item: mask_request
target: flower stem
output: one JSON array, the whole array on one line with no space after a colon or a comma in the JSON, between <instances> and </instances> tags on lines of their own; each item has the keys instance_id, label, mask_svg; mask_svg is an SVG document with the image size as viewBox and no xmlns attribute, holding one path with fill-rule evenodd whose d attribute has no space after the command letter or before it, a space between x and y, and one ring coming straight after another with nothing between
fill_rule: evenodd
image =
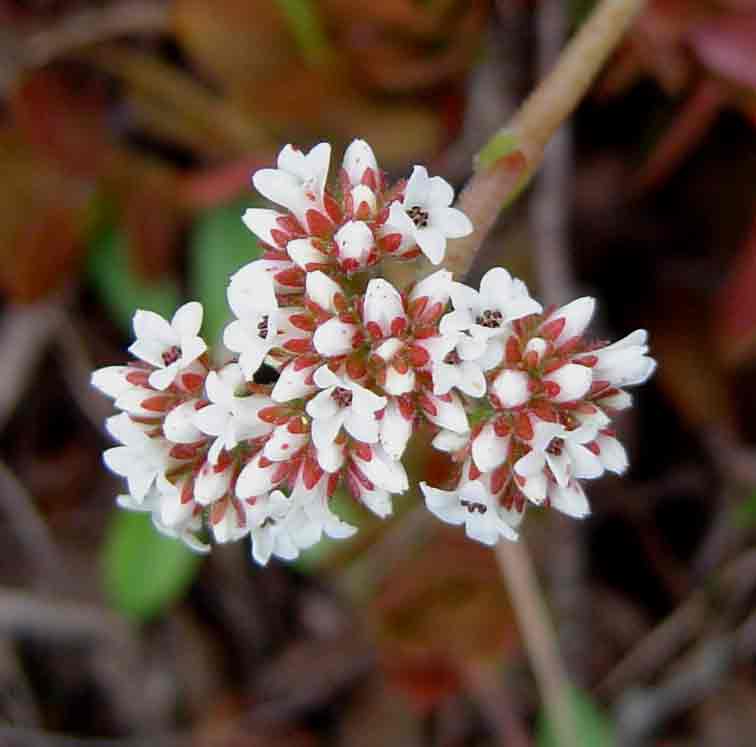
<instances>
[{"instance_id":1,"label":"flower stem","mask_svg":"<svg viewBox=\"0 0 756 747\"><path fill-rule=\"evenodd\" d=\"M500 541L496 548L497 561L510 594L522 637L544 705L547 716L558 744L562 747L579 747L580 743L572 705L570 683L561 658L556 637L543 596L540 591L535 571L526 546L523 540L517 543Z\"/></svg>"},{"instance_id":2,"label":"flower stem","mask_svg":"<svg viewBox=\"0 0 756 747\"><path fill-rule=\"evenodd\" d=\"M456 205L472 219L475 231L469 236L448 243L445 266L460 277L467 272L475 255L494 223L500 211L510 203L527 184L541 163L546 145L560 125L573 111L637 14L645 4L645 0L601 0L589 18L573 37L550 72L521 106L508 125L493 136L478 154L475 174L460 195Z\"/></svg>"}]
</instances>

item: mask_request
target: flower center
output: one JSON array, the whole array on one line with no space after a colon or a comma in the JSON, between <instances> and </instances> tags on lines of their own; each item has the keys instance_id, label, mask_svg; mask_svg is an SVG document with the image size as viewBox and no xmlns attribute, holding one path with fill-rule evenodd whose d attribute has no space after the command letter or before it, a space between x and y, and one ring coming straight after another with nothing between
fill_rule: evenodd
<instances>
[{"instance_id":1,"label":"flower center","mask_svg":"<svg viewBox=\"0 0 756 747\"><path fill-rule=\"evenodd\" d=\"M181 351L178 346L174 346L162 353L162 360L165 366L169 366L177 361L181 356Z\"/></svg>"},{"instance_id":2,"label":"flower center","mask_svg":"<svg viewBox=\"0 0 756 747\"><path fill-rule=\"evenodd\" d=\"M499 328L502 324L503 317L500 311L496 310L490 310L486 309L476 319L476 323L481 326L491 328Z\"/></svg>"},{"instance_id":3,"label":"flower center","mask_svg":"<svg viewBox=\"0 0 756 747\"><path fill-rule=\"evenodd\" d=\"M456 365L461 363L461 358L456 350L453 350L444 357L443 362L452 365Z\"/></svg>"},{"instance_id":4,"label":"flower center","mask_svg":"<svg viewBox=\"0 0 756 747\"><path fill-rule=\"evenodd\" d=\"M469 514L473 514L477 512L484 516L488 509L486 505L478 502L461 499L460 504L465 507Z\"/></svg>"},{"instance_id":5,"label":"flower center","mask_svg":"<svg viewBox=\"0 0 756 747\"><path fill-rule=\"evenodd\" d=\"M417 206L415 206L406 212L417 228L424 228L428 226L429 216L428 212Z\"/></svg>"},{"instance_id":6,"label":"flower center","mask_svg":"<svg viewBox=\"0 0 756 747\"><path fill-rule=\"evenodd\" d=\"M562 454L564 447L564 440L560 438L554 438L546 449L547 452L555 456L559 456Z\"/></svg>"},{"instance_id":7,"label":"flower center","mask_svg":"<svg viewBox=\"0 0 756 747\"><path fill-rule=\"evenodd\" d=\"M351 405L353 396L351 390L341 387L336 387L332 392L331 396L341 408L348 407Z\"/></svg>"},{"instance_id":8,"label":"flower center","mask_svg":"<svg viewBox=\"0 0 756 747\"><path fill-rule=\"evenodd\" d=\"M260 319L257 325L258 335L261 339L266 339L268 335L269 327L269 319L268 315L263 315Z\"/></svg>"}]
</instances>

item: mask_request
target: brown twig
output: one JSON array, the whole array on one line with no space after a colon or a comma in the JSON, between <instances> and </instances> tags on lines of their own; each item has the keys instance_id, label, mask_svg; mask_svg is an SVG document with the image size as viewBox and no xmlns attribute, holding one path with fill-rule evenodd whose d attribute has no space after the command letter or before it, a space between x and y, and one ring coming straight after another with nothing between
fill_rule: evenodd
<instances>
[{"instance_id":1,"label":"brown twig","mask_svg":"<svg viewBox=\"0 0 756 747\"><path fill-rule=\"evenodd\" d=\"M2 38L2 55L3 63L0 67L0 93L6 93L24 70L43 66L60 57L91 44L120 36L137 33L163 33L169 29L170 14L168 6L165 2L130 0L96 9L83 10L58 20L47 28L33 33L19 42L9 36Z\"/></svg>"},{"instance_id":2,"label":"brown twig","mask_svg":"<svg viewBox=\"0 0 756 747\"><path fill-rule=\"evenodd\" d=\"M459 197L457 204L472 220L475 230L470 236L452 241L447 249L446 267L462 277L469 268L474 257L502 209L530 179L541 164L546 146L559 127L572 112L631 23L644 4L644 0L602 0L587 21L575 35L552 70L522 105L508 126L495 135L480 153L494 154L478 164L478 169ZM513 143L519 158L496 157L498 139Z\"/></svg>"},{"instance_id":3,"label":"brown twig","mask_svg":"<svg viewBox=\"0 0 756 747\"><path fill-rule=\"evenodd\" d=\"M496 557L511 597L521 633L550 722L558 744L562 747L579 747L580 743L572 707L572 696L569 682L559 650L557 640L544 599L539 590L539 584L527 549L521 539L519 543L500 541L496 548Z\"/></svg>"}]
</instances>

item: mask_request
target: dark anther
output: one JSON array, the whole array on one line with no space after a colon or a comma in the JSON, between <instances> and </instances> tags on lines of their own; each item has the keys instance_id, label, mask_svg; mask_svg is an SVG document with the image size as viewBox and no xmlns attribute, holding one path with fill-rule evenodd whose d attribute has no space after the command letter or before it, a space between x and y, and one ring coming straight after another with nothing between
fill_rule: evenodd
<instances>
[{"instance_id":1,"label":"dark anther","mask_svg":"<svg viewBox=\"0 0 756 747\"><path fill-rule=\"evenodd\" d=\"M478 325L490 328L499 328L502 324L503 317L500 311L496 310L485 310L476 318L476 322Z\"/></svg>"},{"instance_id":2,"label":"dark anther","mask_svg":"<svg viewBox=\"0 0 756 747\"><path fill-rule=\"evenodd\" d=\"M181 351L178 346L174 346L162 353L162 360L165 366L169 366L178 360L181 356Z\"/></svg>"},{"instance_id":3,"label":"dark anther","mask_svg":"<svg viewBox=\"0 0 756 747\"><path fill-rule=\"evenodd\" d=\"M428 226L429 214L424 210L417 206L413 206L407 213L417 228L424 228Z\"/></svg>"}]
</instances>

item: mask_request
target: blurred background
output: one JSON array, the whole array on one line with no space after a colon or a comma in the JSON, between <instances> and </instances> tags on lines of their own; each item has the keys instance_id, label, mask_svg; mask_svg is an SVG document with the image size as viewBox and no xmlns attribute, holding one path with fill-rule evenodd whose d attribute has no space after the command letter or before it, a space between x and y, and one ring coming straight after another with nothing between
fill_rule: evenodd
<instances>
[{"instance_id":1,"label":"blurred background","mask_svg":"<svg viewBox=\"0 0 756 747\"><path fill-rule=\"evenodd\" d=\"M184 298L205 304L205 334L215 340L226 319L225 287L229 274L260 252L239 216L257 200L249 185L252 170L270 164L281 144L331 141L339 153L354 137L367 138L392 178L422 162L460 187L470 174L473 155L508 118L591 8L591 0L383 0L367 3L338 0L0 0L0 615L0 743L5 747L95 745L296 746L555 745L492 553L452 529L415 521L410 496L406 518L380 524L357 512L362 530L354 542L319 546L295 564L257 568L244 544L219 547L205 560L153 532L148 518L115 510L114 496L123 488L101 465L109 403L88 387L92 368L124 361L135 307L170 315ZM501 218L472 274L503 263L548 302L588 292L600 300L594 333L609 340L646 326L660 368L618 427L631 455L631 472L589 485L594 515L580 525L549 512L530 511L526 532L572 677L583 744L744 747L756 744L756 206L756 4L753 0L651 0L578 111L551 145L541 175Z\"/></svg>"}]
</instances>

